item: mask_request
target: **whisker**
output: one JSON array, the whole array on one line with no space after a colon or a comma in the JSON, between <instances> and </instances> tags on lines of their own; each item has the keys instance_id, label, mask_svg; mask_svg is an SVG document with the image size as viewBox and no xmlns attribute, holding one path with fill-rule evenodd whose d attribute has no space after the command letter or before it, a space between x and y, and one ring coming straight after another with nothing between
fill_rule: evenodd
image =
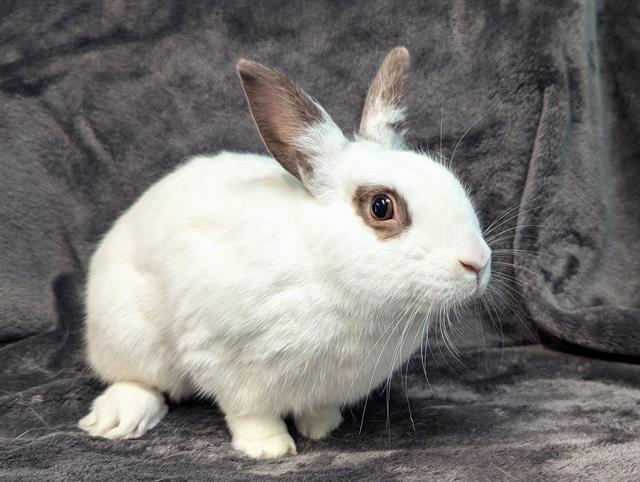
<instances>
[{"instance_id":1,"label":"whisker","mask_svg":"<svg viewBox=\"0 0 640 482\"><path fill-rule=\"evenodd\" d=\"M454 148L451 156L451 160L450 164L453 166L455 155L458 148L464 138L470 130L478 124L483 117L479 117L469 128L466 129L456 144Z\"/></svg>"},{"instance_id":2,"label":"whisker","mask_svg":"<svg viewBox=\"0 0 640 482\"><path fill-rule=\"evenodd\" d=\"M553 229L553 227L551 226L539 224L528 224L522 225L518 224L518 225L507 228L501 231L490 236L485 235L485 239L487 243L496 238L511 231L523 230L526 228L538 227L537 228L543 227ZM515 236L519 235L515 232Z\"/></svg>"},{"instance_id":3,"label":"whisker","mask_svg":"<svg viewBox=\"0 0 640 482\"><path fill-rule=\"evenodd\" d=\"M483 236L491 232L496 227L502 225L509 220L500 223L502 224L494 225L499 221L517 209L524 206L529 203L537 202L538 200L542 198L542 195L539 195L530 200L525 203L518 202L513 206L500 214L483 230Z\"/></svg>"},{"instance_id":4,"label":"whisker","mask_svg":"<svg viewBox=\"0 0 640 482\"><path fill-rule=\"evenodd\" d=\"M359 431L359 435L361 434L363 427L364 422L364 418L366 411L368 400L376 370L380 360L388 343L391 339L395 331L400 324L401 320L398 320L393 329L387 340L383 346L381 350L373 370L372 373L364 404Z\"/></svg>"},{"instance_id":5,"label":"whisker","mask_svg":"<svg viewBox=\"0 0 640 482\"><path fill-rule=\"evenodd\" d=\"M382 356L384 353L386 347L391 340L396 330L401 324L406 313L411 309L413 305L418 302L417 298L413 303L409 304L401 314L397 321L394 325L393 329L382 348L379 354L374 367L372 371L365 401L360 425L359 434L361 434L364 422L364 418L368 402L369 394L371 391L374 378Z\"/></svg>"},{"instance_id":6,"label":"whisker","mask_svg":"<svg viewBox=\"0 0 640 482\"><path fill-rule=\"evenodd\" d=\"M420 345L421 353L421 362L423 373L432 394L434 393L433 389L428 378L426 367L426 354L424 350L424 344L426 343L428 349L428 340L430 324L430 320L429 316L431 312L431 306L430 306L422 326L421 339L421 347Z\"/></svg>"},{"instance_id":7,"label":"whisker","mask_svg":"<svg viewBox=\"0 0 640 482\"><path fill-rule=\"evenodd\" d=\"M555 259L555 256L548 253L544 253L535 251L511 248L512 249L496 249L492 250L492 256L495 255L496 257L501 256L509 256L513 257L514 253L515 254L526 256L530 256L543 257Z\"/></svg>"},{"instance_id":8,"label":"whisker","mask_svg":"<svg viewBox=\"0 0 640 482\"><path fill-rule=\"evenodd\" d=\"M439 330L442 343L437 343L438 350L440 354L441 358L451 371L452 370L457 376L461 376L457 369L450 364L446 355L442 350L442 345L444 345L445 349L453 356L456 361L459 361L457 356L449 345L449 340L447 335L445 332L445 315L448 309L448 303L444 303L438 313L436 326L439 328L436 331L436 342L437 340L437 334Z\"/></svg>"},{"instance_id":9,"label":"whisker","mask_svg":"<svg viewBox=\"0 0 640 482\"><path fill-rule=\"evenodd\" d=\"M533 331L529 322L528 323L529 318L523 315L521 307L517 303L512 296L505 293L500 293L499 291L495 291L495 295L499 297L504 305L508 308L519 323L533 339L538 339L537 334Z\"/></svg>"},{"instance_id":10,"label":"whisker","mask_svg":"<svg viewBox=\"0 0 640 482\"><path fill-rule=\"evenodd\" d=\"M506 282L514 283L519 286L524 287L536 291L541 294L545 294L538 286L534 286L507 273L501 272L494 272L492 276L493 276L493 280L498 281L502 278L505 288L513 289L513 287Z\"/></svg>"},{"instance_id":11,"label":"whisker","mask_svg":"<svg viewBox=\"0 0 640 482\"><path fill-rule=\"evenodd\" d=\"M481 299L483 303L487 309L487 314L489 315L490 321L494 329L499 333L501 342L501 348L504 348L504 333L501 324L496 320L500 320L495 306L492 302L489 296L486 296ZM493 291L492 287L489 285L487 288L487 294L491 295Z\"/></svg>"},{"instance_id":12,"label":"whisker","mask_svg":"<svg viewBox=\"0 0 640 482\"><path fill-rule=\"evenodd\" d=\"M490 315L491 322L495 329L497 327L500 336L500 352L501 356L500 360L500 364L502 364L504 355L505 340L504 331L501 323L500 322L499 313L497 307L490 297L485 298L487 305L491 307L491 310L495 316L495 322L493 317ZM491 296L495 290L491 289L492 290L488 290Z\"/></svg>"},{"instance_id":13,"label":"whisker","mask_svg":"<svg viewBox=\"0 0 640 482\"><path fill-rule=\"evenodd\" d=\"M518 264L505 262L501 261L492 261L493 266L494 265L503 266L511 266L515 268L521 269L537 275L541 274L537 270L524 266Z\"/></svg>"},{"instance_id":14,"label":"whisker","mask_svg":"<svg viewBox=\"0 0 640 482\"><path fill-rule=\"evenodd\" d=\"M555 202L549 202L551 203L546 203L527 209L523 211L518 211L517 213L502 221L498 224L494 226L490 229L485 230L483 233L483 237L485 237L492 231L498 227L504 225L504 224L525 214L542 208L550 205ZM543 226L548 228L550 226ZM518 226L514 227L518 229ZM517 206L520 207L522 206ZM533 226L535 225L530 225Z\"/></svg>"},{"instance_id":15,"label":"whisker","mask_svg":"<svg viewBox=\"0 0 640 482\"><path fill-rule=\"evenodd\" d=\"M443 98L441 105L441 109L440 130L440 157L443 158L443 114L444 100Z\"/></svg>"},{"instance_id":16,"label":"whisker","mask_svg":"<svg viewBox=\"0 0 640 482\"><path fill-rule=\"evenodd\" d=\"M419 297L417 297L413 304L413 308L405 323L405 326L399 340L394 348L387 378L387 382L385 387L386 395L387 424L389 439L389 445L390 443L391 434L390 427L390 404L391 384L394 368L402 350L402 349L408 328L414 323L419 306L418 300L426 295L426 291ZM407 403L410 404L407 395Z\"/></svg>"}]
</instances>

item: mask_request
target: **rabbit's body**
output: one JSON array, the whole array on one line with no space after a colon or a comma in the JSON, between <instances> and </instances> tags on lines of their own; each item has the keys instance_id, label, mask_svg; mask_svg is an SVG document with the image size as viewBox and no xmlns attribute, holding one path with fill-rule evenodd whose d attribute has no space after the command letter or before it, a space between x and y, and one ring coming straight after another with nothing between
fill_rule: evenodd
<instances>
[{"instance_id":1,"label":"rabbit's body","mask_svg":"<svg viewBox=\"0 0 640 482\"><path fill-rule=\"evenodd\" d=\"M417 324L398 326L392 335L389 323L363 323L362 316L383 316L336 283L332 269L317 252L325 250L324 240L339 239L341 233L328 234L334 223L323 223L314 198L270 157L244 154L222 153L218 156L195 158L150 188L118 221L102 241L93 258L89 273L87 334L89 362L106 381L142 380L177 399L196 393L214 397L224 409L240 414L251 413L256 406L276 415L308 411L319 406L344 404L363 397L393 371L388 367L402 363L416 345ZM280 222L270 216L275 211Z\"/></svg>"},{"instance_id":2,"label":"rabbit's body","mask_svg":"<svg viewBox=\"0 0 640 482\"><path fill-rule=\"evenodd\" d=\"M322 108L278 72L242 59L237 67L256 125L273 157L223 152L217 156L195 158L152 186L115 224L99 245L89 268L87 294L87 348L89 364L110 387L94 401L90 412L79 425L92 435L114 438L138 437L158 423L167 410L161 393L177 400L197 393L217 400L226 417L235 448L253 457L278 457L297 450L282 417L291 414L301 435L320 439L340 424L340 407L362 398L394 372L423 341L431 317L483 293L490 277L490 252L482 237L476 213L461 184L447 168L423 154L404 148L402 98L408 62L407 50L399 47L388 56L369 89L358 136L350 141Z\"/></svg>"}]
</instances>

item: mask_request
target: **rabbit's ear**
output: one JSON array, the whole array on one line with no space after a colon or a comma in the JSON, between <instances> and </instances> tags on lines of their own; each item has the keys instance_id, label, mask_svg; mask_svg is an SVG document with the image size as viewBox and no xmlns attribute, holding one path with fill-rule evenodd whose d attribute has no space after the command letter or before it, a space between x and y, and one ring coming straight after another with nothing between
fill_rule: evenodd
<instances>
[{"instance_id":1,"label":"rabbit's ear","mask_svg":"<svg viewBox=\"0 0 640 482\"><path fill-rule=\"evenodd\" d=\"M376 75L370 87L366 98L360 125L359 135L364 138L391 147L402 147L404 143L405 128L404 130L405 113L404 98L406 94L405 88L410 62L409 51L404 47L397 47L388 54Z\"/></svg>"},{"instance_id":2,"label":"rabbit's ear","mask_svg":"<svg viewBox=\"0 0 640 482\"><path fill-rule=\"evenodd\" d=\"M323 182L319 177L334 153L343 147L347 141L342 132L322 107L296 86L283 74L258 63L242 59L237 64L237 69L254 120L267 149L283 167L309 187Z\"/></svg>"}]
</instances>

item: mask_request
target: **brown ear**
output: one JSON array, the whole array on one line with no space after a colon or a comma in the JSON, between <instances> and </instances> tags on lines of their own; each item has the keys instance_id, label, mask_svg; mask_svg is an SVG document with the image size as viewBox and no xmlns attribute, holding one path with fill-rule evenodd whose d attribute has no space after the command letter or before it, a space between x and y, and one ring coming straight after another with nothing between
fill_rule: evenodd
<instances>
[{"instance_id":1,"label":"brown ear","mask_svg":"<svg viewBox=\"0 0 640 482\"><path fill-rule=\"evenodd\" d=\"M378 71L369 89L365 102L359 132L361 137L392 147L401 147L404 142L404 131L405 111L404 100L406 93L406 84L410 62L409 51L404 47L397 47L389 52Z\"/></svg>"},{"instance_id":2,"label":"brown ear","mask_svg":"<svg viewBox=\"0 0 640 482\"><path fill-rule=\"evenodd\" d=\"M325 147L322 143L332 141L322 138L328 127L332 130L340 131L325 111L306 94L292 83L282 73L252 61L242 59L237 62L237 70L254 120L264 143L271 154L286 170L303 182L308 181L313 177L315 156L322 152Z\"/></svg>"}]
</instances>

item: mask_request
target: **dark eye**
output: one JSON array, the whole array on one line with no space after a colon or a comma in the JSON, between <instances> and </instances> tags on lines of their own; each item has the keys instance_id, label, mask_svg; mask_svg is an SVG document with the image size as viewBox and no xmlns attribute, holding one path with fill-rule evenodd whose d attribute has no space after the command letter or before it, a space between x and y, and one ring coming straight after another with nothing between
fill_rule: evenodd
<instances>
[{"instance_id":1,"label":"dark eye","mask_svg":"<svg viewBox=\"0 0 640 482\"><path fill-rule=\"evenodd\" d=\"M375 196L372 200L371 205L371 214L375 219L383 221L388 220L392 218L394 213L393 208L393 203L389 196L384 194L380 194Z\"/></svg>"}]
</instances>

